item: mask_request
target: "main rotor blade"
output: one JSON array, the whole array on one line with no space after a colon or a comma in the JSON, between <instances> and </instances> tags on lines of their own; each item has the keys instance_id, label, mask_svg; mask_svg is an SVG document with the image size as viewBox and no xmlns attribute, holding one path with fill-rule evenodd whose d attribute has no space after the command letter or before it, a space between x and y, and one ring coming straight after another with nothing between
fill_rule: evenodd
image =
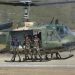
<instances>
[{"instance_id":1,"label":"main rotor blade","mask_svg":"<svg viewBox=\"0 0 75 75\"><path fill-rule=\"evenodd\" d=\"M35 6L37 5L34 3L28 3L29 2L23 3L16 1L17 2L12 1L14 2L8 2L0 1L1 6L2 5L6 5L17 6L29 6L29 5L30 4L30 6Z\"/></svg>"},{"instance_id":2,"label":"main rotor blade","mask_svg":"<svg viewBox=\"0 0 75 75\"><path fill-rule=\"evenodd\" d=\"M29 6L30 3L30 6L41 6L50 5L63 4L71 3L75 3L75 1L69 1L57 2L50 2L46 3L34 2L29 3L29 2L24 3L17 1L8 2L0 1L0 4L5 5L6 5L19 6Z\"/></svg>"},{"instance_id":3,"label":"main rotor blade","mask_svg":"<svg viewBox=\"0 0 75 75\"><path fill-rule=\"evenodd\" d=\"M74 3L75 3L75 1L65 1L61 2L53 2L43 3L39 3L35 5L40 6L51 5L62 4Z\"/></svg>"}]
</instances>

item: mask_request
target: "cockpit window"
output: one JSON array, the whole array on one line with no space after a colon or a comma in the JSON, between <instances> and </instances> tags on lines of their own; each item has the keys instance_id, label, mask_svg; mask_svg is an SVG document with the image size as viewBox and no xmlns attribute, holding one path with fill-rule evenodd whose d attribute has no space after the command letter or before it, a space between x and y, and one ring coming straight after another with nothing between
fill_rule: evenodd
<instances>
[{"instance_id":1,"label":"cockpit window","mask_svg":"<svg viewBox=\"0 0 75 75\"><path fill-rule=\"evenodd\" d=\"M58 26L56 29L60 37L62 38L67 35L70 34L70 29L66 26Z\"/></svg>"},{"instance_id":2,"label":"cockpit window","mask_svg":"<svg viewBox=\"0 0 75 75\"><path fill-rule=\"evenodd\" d=\"M47 34L47 40L50 41L54 41L59 40L59 38L57 34L53 31L48 31Z\"/></svg>"}]
</instances>

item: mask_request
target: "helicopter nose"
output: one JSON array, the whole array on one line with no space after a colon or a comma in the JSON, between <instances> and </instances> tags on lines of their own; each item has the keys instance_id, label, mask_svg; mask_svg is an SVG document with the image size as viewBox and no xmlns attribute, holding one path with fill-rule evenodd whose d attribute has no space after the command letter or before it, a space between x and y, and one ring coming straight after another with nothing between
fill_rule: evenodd
<instances>
[{"instance_id":1,"label":"helicopter nose","mask_svg":"<svg viewBox=\"0 0 75 75\"><path fill-rule=\"evenodd\" d=\"M70 36L66 37L66 38L62 40L62 46L68 47L73 46L75 46L75 36Z\"/></svg>"},{"instance_id":2,"label":"helicopter nose","mask_svg":"<svg viewBox=\"0 0 75 75\"><path fill-rule=\"evenodd\" d=\"M73 44L69 42L65 43L63 43L62 46L67 47L71 46Z\"/></svg>"},{"instance_id":3,"label":"helicopter nose","mask_svg":"<svg viewBox=\"0 0 75 75\"><path fill-rule=\"evenodd\" d=\"M70 50L75 50L75 42L71 42L67 43L61 45L65 48L68 48Z\"/></svg>"}]
</instances>

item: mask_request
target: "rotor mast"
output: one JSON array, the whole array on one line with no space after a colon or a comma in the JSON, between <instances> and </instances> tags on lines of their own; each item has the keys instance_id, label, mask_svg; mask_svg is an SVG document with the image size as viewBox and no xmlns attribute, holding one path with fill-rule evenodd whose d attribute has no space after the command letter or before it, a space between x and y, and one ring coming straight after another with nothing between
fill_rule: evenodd
<instances>
[{"instance_id":1,"label":"rotor mast","mask_svg":"<svg viewBox=\"0 0 75 75\"><path fill-rule=\"evenodd\" d=\"M24 7L24 16L23 19L24 17L24 22L28 22L30 17L30 7L31 1L24 2L25 6Z\"/></svg>"},{"instance_id":2,"label":"rotor mast","mask_svg":"<svg viewBox=\"0 0 75 75\"><path fill-rule=\"evenodd\" d=\"M30 6L32 2L31 0L28 0L23 2L24 4L24 18L23 16L25 28L29 28L34 25L34 22L31 22L29 21L30 17Z\"/></svg>"}]
</instances>

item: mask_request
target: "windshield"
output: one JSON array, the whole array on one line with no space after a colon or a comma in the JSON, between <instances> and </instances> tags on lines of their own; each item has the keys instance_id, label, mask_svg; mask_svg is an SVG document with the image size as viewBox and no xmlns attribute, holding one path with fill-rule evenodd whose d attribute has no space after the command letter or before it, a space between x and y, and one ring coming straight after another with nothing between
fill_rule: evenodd
<instances>
[{"instance_id":1,"label":"windshield","mask_svg":"<svg viewBox=\"0 0 75 75\"><path fill-rule=\"evenodd\" d=\"M58 33L61 38L63 38L67 35L72 33L71 32L70 29L66 26L58 26L56 29Z\"/></svg>"}]
</instances>

